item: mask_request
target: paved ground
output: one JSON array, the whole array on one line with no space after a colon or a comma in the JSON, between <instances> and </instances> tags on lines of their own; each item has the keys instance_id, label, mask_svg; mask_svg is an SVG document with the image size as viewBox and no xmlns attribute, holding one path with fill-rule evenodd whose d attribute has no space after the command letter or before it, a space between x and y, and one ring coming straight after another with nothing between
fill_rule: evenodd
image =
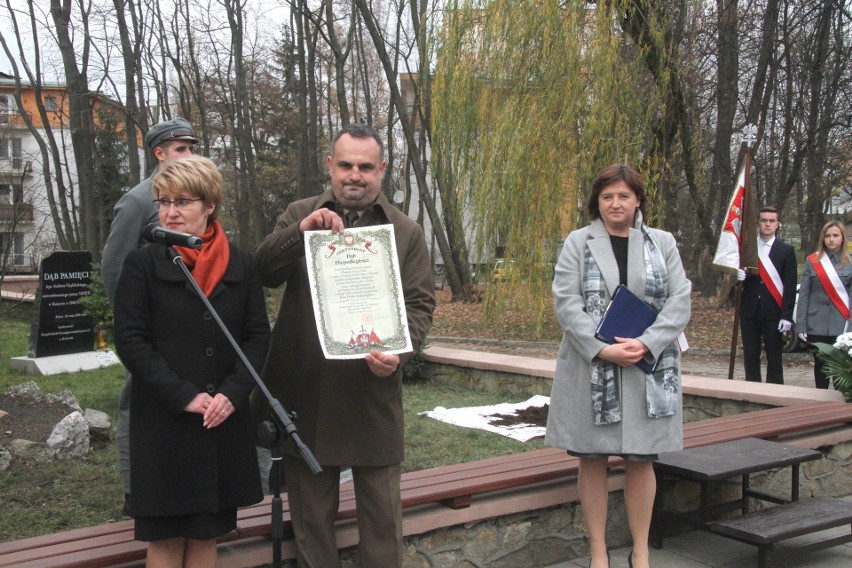
<instances>
[{"instance_id":1,"label":"paved ground","mask_svg":"<svg viewBox=\"0 0 852 568\"><path fill-rule=\"evenodd\" d=\"M664 550L652 550L652 568L753 568L757 566L757 547L700 531L693 531L678 536L665 539ZM787 568L852 568L852 544L848 544L816 552L779 564ZM721 354L692 352L683 356L682 363L684 373L727 379L730 358ZM784 372L785 384L813 388L813 367L812 358L807 352L784 355ZM611 568L626 568L630 547L624 547L611 551ZM576 568L589 566L589 558L585 557L554 565L548 568ZM849 534L850 528L844 527L817 534L822 539ZM734 373L735 380L743 380L743 367L741 359L735 362ZM815 539L814 535L788 541L792 543L810 542ZM846 498L852 500L852 496Z\"/></svg>"},{"instance_id":2,"label":"paved ground","mask_svg":"<svg viewBox=\"0 0 852 568\"><path fill-rule=\"evenodd\" d=\"M665 539L664 549L651 551L653 568L752 568L757 566L757 547L700 531L692 531L681 535ZM543 358L554 358L559 346L552 344L504 341L472 340L459 341L447 338L431 338L430 344L464 349L483 350ZM729 372L729 353L711 352L694 349L684 354L682 361L682 371L687 374L727 379ZM787 568L852 568L852 543L811 553L801 558L778 563ZM784 372L785 384L813 388L813 362L810 353L801 352L784 355ZM611 551L611 568L626 568L630 547L622 547ZM583 557L554 565L547 568L584 568L589 566L589 557ZM849 526L819 533L819 540L849 534ZM734 364L734 380L744 380L741 356ZM789 541L793 545L814 541L814 534Z\"/></svg>"},{"instance_id":3,"label":"paved ground","mask_svg":"<svg viewBox=\"0 0 852 568\"><path fill-rule=\"evenodd\" d=\"M558 344L553 343L500 340L439 337L430 337L428 341L429 345L484 351L495 351L508 354L541 358L555 358L558 352ZM696 349L691 349L682 355L682 369L684 373L707 377L727 378L729 373L730 359L729 353L725 352ZM813 387L813 359L811 354L806 352L783 354L785 384L806 387ZM744 380L744 369L741 355L735 360L733 380ZM765 374L765 359L761 368Z\"/></svg>"},{"instance_id":4,"label":"paved ground","mask_svg":"<svg viewBox=\"0 0 852 568\"><path fill-rule=\"evenodd\" d=\"M662 550L651 550L652 568L755 568L757 564L757 547L700 531L693 531L678 536L666 538ZM787 568L852 568L852 544L847 544L809 553L802 557L784 562L783 555L777 565ZM628 546L611 551L611 568L624 568L628 567L627 558L630 551ZM589 566L589 557L584 557L553 565L548 568L585 568ZM836 537L849 534L849 526L819 533L820 538ZM814 536L805 536L787 542L798 544L814 541Z\"/></svg>"},{"instance_id":5,"label":"paved ground","mask_svg":"<svg viewBox=\"0 0 852 568\"><path fill-rule=\"evenodd\" d=\"M727 378L729 373L730 359L729 354L696 350L691 352L687 351L682 357L682 369L684 373L708 377ZM810 353L800 352L783 355L784 371L784 382L788 385L807 387L814 387L813 370L813 358ZM742 358L738 357L735 362L733 376L735 380L744 380L744 368ZM761 369L765 379L765 359Z\"/></svg>"}]
</instances>

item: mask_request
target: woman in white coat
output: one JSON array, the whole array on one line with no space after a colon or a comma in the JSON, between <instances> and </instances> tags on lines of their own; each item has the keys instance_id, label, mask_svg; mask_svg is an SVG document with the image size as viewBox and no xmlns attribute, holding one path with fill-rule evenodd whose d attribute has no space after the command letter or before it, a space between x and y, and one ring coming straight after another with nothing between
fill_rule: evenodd
<instances>
[{"instance_id":1,"label":"woman in white coat","mask_svg":"<svg viewBox=\"0 0 852 568\"><path fill-rule=\"evenodd\" d=\"M605 538L608 503L607 457L620 456L626 460L624 495L633 548L628 558L630 567L649 568L648 539L656 485L652 464L658 453L682 449L682 412L679 350L677 340L689 321L691 284L684 272L674 237L669 233L647 227L643 222L645 191L641 175L629 165L616 164L603 169L594 180L587 208L591 225L571 232L564 243L556 268L553 289L557 317L564 332L553 385L545 442L580 458L578 486L590 543L591 568L609 567ZM621 284L659 311L655 322L637 338L619 338L611 345L595 337L596 329L614 291ZM655 371L647 374L636 364L642 360L656 364Z\"/></svg>"}]
</instances>

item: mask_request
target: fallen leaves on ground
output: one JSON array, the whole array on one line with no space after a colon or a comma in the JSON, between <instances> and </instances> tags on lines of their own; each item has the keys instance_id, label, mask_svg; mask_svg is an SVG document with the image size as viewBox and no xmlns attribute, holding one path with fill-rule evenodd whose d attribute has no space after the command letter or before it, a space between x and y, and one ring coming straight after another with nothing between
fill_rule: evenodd
<instances>
[{"instance_id":1,"label":"fallen leaves on ground","mask_svg":"<svg viewBox=\"0 0 852 568\"><path fill-rule=\"evenodd\" d=\"M457 337L462 338L557 342L561 340L562 334L557 323L552 304L545 306L541 326L537 325L532 309L507 309L492 317L487 316L485 303L452 302L449 287L436 291L437 302L431 336ZM734 308L722 306L718 297L703 297L696 293L692 297L692 317L685 331L690 347L717 350L730 349L734 318Z\"/></svg>"}]
</instances>

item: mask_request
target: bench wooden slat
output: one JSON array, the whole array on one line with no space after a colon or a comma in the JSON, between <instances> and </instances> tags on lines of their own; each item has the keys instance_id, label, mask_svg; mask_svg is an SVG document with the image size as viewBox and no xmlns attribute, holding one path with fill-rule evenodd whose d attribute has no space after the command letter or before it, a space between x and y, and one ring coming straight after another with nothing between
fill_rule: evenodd
<instances>
[{"instance_id":1,"label":"bench wooden slat","mask_svg":"<svg viewBox=\"0 0 852 568\"><path fill-rule=\"evenodd\" d=\"M58 545L78 540L82 540L114 533L120 533L133 530L134 521L127 520L66 531L0 543L0 566L4 566L5 555L22 550Z\"/></svg>"},{"instance_id":2,"label":"bench wooden slat","mask_svg":"<svg viewBox=\"0 0 852 568\"><path fill-rule=\"evenodd\" d=\"M469 506L476 495L558 479L568 479L576 476L580 461L555 447L464 463L404 473L401 482L402 508L437 502L456 508ZM133 541L132 520L114 523L4 543L0 543L0 567L14 566L24 568L99 568L144 558L145 543ZM720 417L684 425L684 447L688 448L748 437L771 439L787 434L852 423L852 404L838 403L815 403L804 405L767 409L739 415ZM260 504L238 510L237 530L226 536L227 540L270 535L270 513L272 497L268 496ZM341 484L338 520L354 518L356 514L353 484ZM291 535L288 500L285 493L281 498L286 536ZM608 467L620 466L620 460L612 459Z\"/></svg>"},{"instance_id":3,"label":"bench wooden slat","mask_svg":"<svg viewBox=\"0 0 852 568\"><path fill-rule=\"evenodd\" d=\"M841 499L826 497L814 497L760 510L730 519L711 523L710 527L713 532L730 536L739 540L759 545L763 545L852 523L852 503Z\"/></svg>"},{"instance_id":4,"label":"bench wooden slat","mask_svg":"<svg viewBox=\"0 0 852 568\"><path fill-rule=\"evenodd\" d=\"M525 463L531 460L558 458L564 458L566 454L565 450L556 448L543 448L545 449L535 450L482 459L471 462L441 466L437 468L424 469L405 473L403 483L411 483L420 478L429 478L433 477L435 469L439 469L443 472L452 473L483 469L493 464L504 465L509 465L517 463Z\"/></svg>"},{"instance_id":5,"label":"bench wooden slat","mask_svg":"<svg viewBox=\"0 0 852 568\"><path fill-rule=\"evenodd\" d=\"M443 483L415 488L407 491L404 497L406 506L418 505L438 501L448 500L460 497L484 493L568 477L576 475L579 465L579 459L565 456L561 464L556 463L525 468L521 471L494 472L489 474L456 482L450 481Z\"/></svg>"},{"instance_id":6,"label":"bench wooden slat","mask_svg":"<svg viewBox=\"0 0 852 568\"><path fill-rule=\"evenodd\" d=\"M110 566L116 563L137 560L145 557L146 543L134 540L134 532L131 525L131 530L111 533L79 540L66 541L59 545L51 545L23 550L0 556L0 566L20 568L32 566L41 566L45 568L52 568L60 565L64 568L94 568L98 566ZM235 540L241 536L235 530L218 538L217 542L222 543ZM93 561L92 551L97 551L97 562Z\"/></svg>"},{"instance_id":7,"label":"bench wooden slat","mask_svg":"<svg viewBox=\"0 0 852 568\"><path fill-rule=\"evenodd\" d=\"M64 555L79 552L83 552L95 549L100 549L134 540L132 526L129 531L116 532L83 539L66 541L59 546L46 546L23 549L0 556L0 566L19 566L29 561L45 557L45 552Z\"/></svg>"},{"instance_id":8,"label":"bench wooden slat","mask_svg":"<svg viewBox=\"0 0 852 568\"><path fill-rule=\"evenodd\" d=\"M771 409L727 417L722 417L684 425L684 447L696 447L746 437L756 437L766 439L776 439L780 436L828 427L852 423L852 405L844 403L831 403L790 407L791 412L777 412L784 409Z\"/></svg>"},{"instance_id":9,"label":"bench wooden slat","mask_svg":"<svg viewBox=\"0 0 852 568\"><path fill-rule=\"evenodd\" d=\"M98 548L96 554L91 550L86 550L70 552L56 551L51 554L21 562L7 565L17 568L55 568L59 567L66 568L103 568L132 561L145 559L147 544L144 542L132 540L132 535L128 541Z\"/></svg>"},{"instance_id":10,"label":"bench wooden slat","mask_svg":"<svg viewBox=\"0 0 852 568\"><path fill-rule=\"evenodd\" d=\"M794 419L802 417L810 417L814 422L815 426L819 426L818 422L829 421L838 421L842 422L852 420L852 411L849 404L838 402L831 403L817 403L787 407L772 408L746 413L720 417L689 423L684 426L696 431L707 430L715 430L722 424L732 425L736 423L751 424L772 423L777 417L782 416L786 419ZM786 425L777 423L774 425L783 430Z\"/></svg>"}]
</instances>

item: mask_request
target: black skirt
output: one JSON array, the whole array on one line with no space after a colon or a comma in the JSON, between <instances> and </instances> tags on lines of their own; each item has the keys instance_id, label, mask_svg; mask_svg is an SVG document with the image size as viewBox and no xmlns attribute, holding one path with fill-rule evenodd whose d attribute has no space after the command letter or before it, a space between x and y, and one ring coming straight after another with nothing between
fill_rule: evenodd
<instances>
[{"instance_id":1,"label":"black skirt","mask_svg":"<svg viewBox=\"0 0 852 568\"><path fill-rule=\"evenodd\" d=\"M203 513L177 516L155 517L135 517L135 540L148 542L178 538L188 538L198 540L211 540L228 533L236 528L236 508L221 510L215 514Z\"/></svg>"},{"instance_id":2,"label":"black skirt","mask_svg":"<svg viewBox=\"0 0 852 568\"><path fill-rule=\"evenodd\" d=\"M574 457L594 459L601 459L613 456L622 458L626 461L645 462L652 462L658 459L658 454L609 454L585 453L575 452L571 450L567 450L568 454Z\"/></svg>"}]
</instances>

